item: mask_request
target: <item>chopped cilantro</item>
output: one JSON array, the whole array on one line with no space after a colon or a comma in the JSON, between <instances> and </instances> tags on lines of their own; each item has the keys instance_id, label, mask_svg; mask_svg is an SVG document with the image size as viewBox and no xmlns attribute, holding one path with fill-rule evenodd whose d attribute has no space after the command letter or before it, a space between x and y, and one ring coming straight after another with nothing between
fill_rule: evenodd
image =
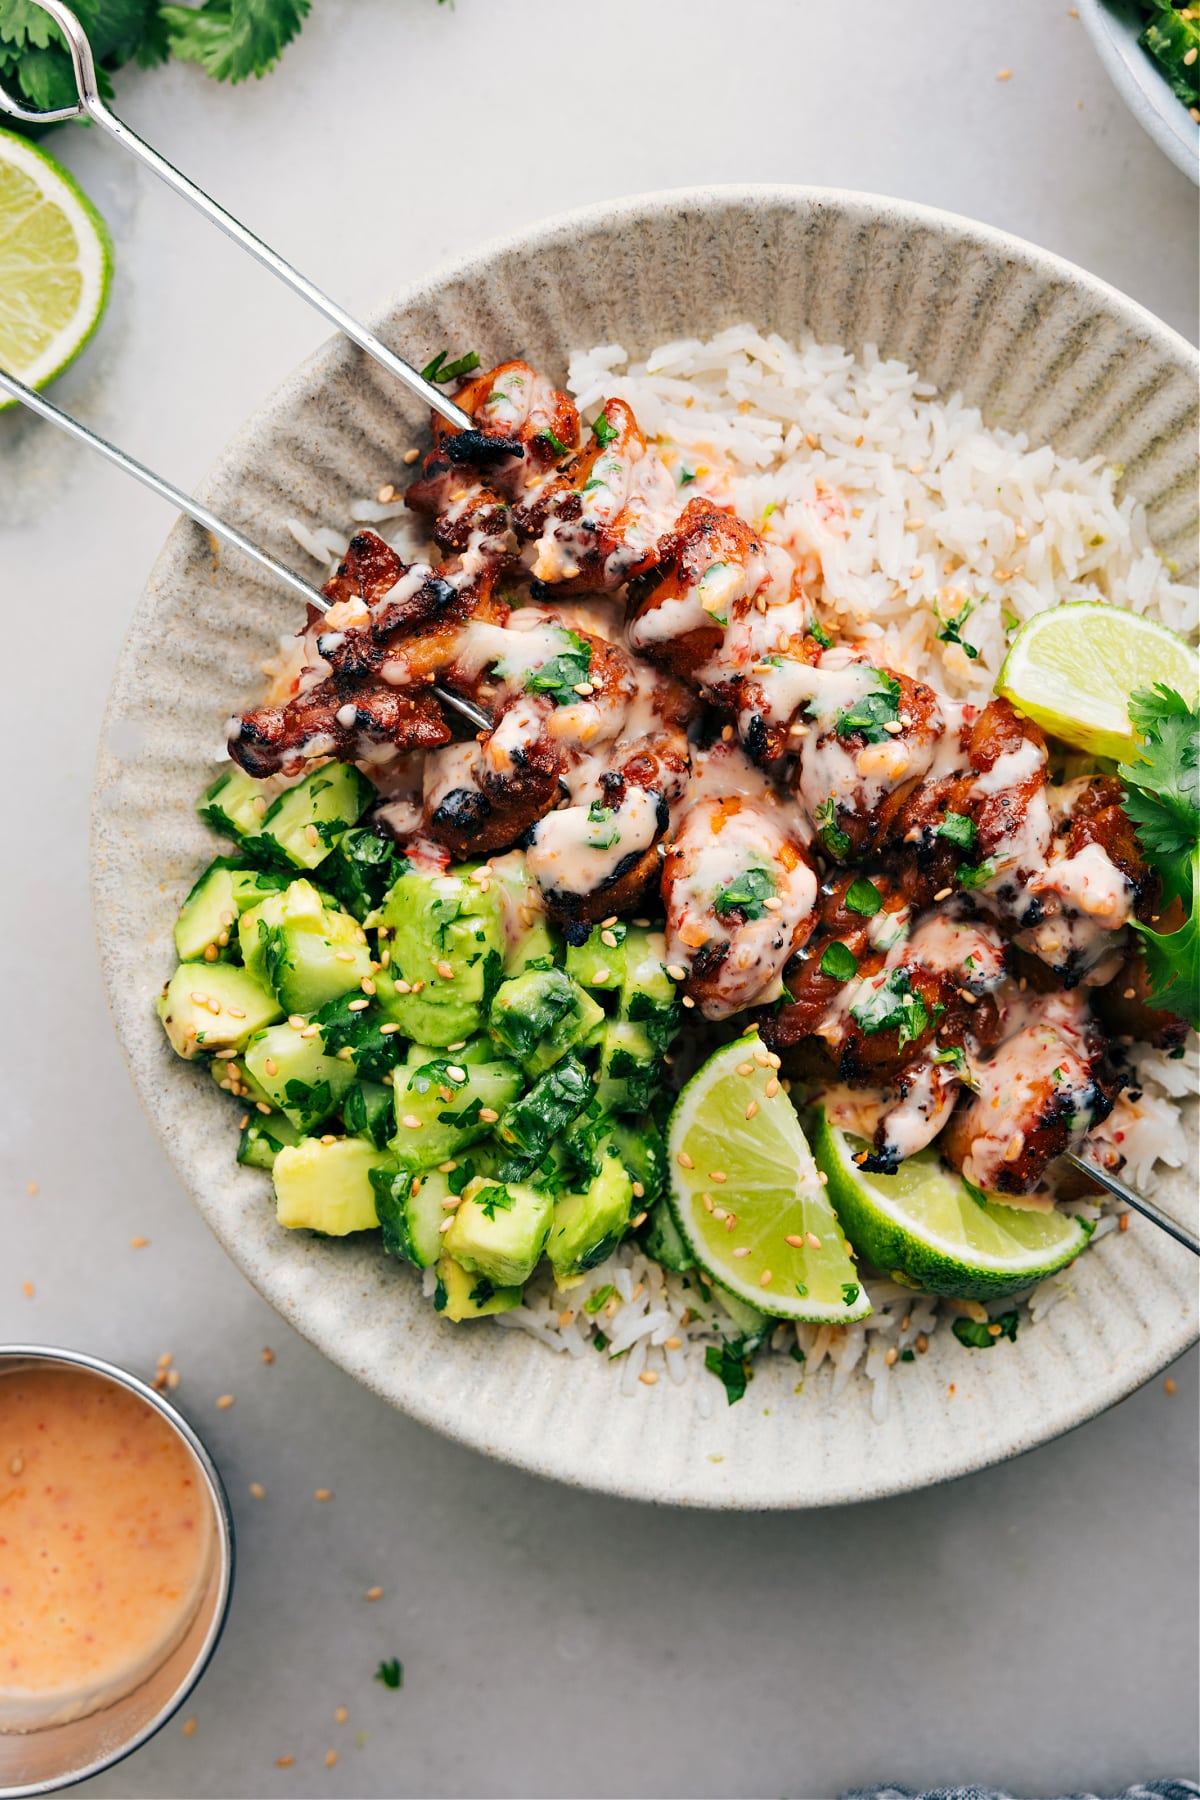
<instances>
[{"instance_id":1,"label":"chopped cilantro","mask_svg":"<svg viewBox=\"0 0 1200 1800\"><path fill-rule=\"evenodd\" d=\"M803 1364L806 1360L806 1353L798 1344L794 1344L790 1347L789 1354L791 1359L799 1364Z\"/></svg>"},{"instance_id":2,"label":"chopped cilantro","mask_svg":"<svg viewBox=\"0 0 1200 1800\"><path fill-rule=\"evenodd\" d=\"M587 820L590 829L588 840L591 847L598 849L612 848L619 843L621 833L619 825L614 823L615 812L598 801L589 804Z\"/></svg>"},{"instance_id":3,"label":"chopped cilantro","mask_svg":"<svg viewBox=\"0 0 1200 1800\"><path fill-rule=\"evenodd\" d=\"M476 1199L480 1209L490 1221L494 1221L497 1211L510 1211L513 1205L513 1199L506 1188L498 1185L492 1185L480 1191Z\"/></svg>"},{"instance_id":4,"label":"chopped cilantro","mask_svg":"<svg viewBox=\"0 0 1200 1800\"><path fill-rule=\"evenodd\" d=\"M900 1353L899 1360L904 1363L911 1363L915 1361L915 1353L912 1348L906 1347Z\"/></svg>"},{"instance_id":5,"label":"chopped cilantro","mask_svg":"<svg viewBox=\"0 0 1200 1800\"><path fill-rule=\"evenodd\" d=\"M620 435L618 429L610 423L605 414L601 412L592 425L592 430L602 449Z\"/></svg>"},{"instance_id":6,"label":"chopped cilantro","mask_svg":"<svg viewBox=\"0 0 1200 1800\"><path fill-rule=\"evenodd\" d=\"M936 604L933 610L939 626L936 636L942 643L958 645L969 659L974 660L978 658L979 652L975 647L964 641L961 635L961 630L978 602L967 600L957 614L949 619L944 619Z\"/></svg>"},{"instance_id":7,"label":"chopped cilantro","mask_svg":"<svg viewBox=\"0 0 1200 1800\"><path fill-rule=\"evenodd\" d=\"M411 1074L406 1085L408 1091L426 1095L433 1086L455 1089L466 1085L467 1076L460 1066L451 1064L447 1059L437 1059L421 1066ZM457 1073L451 1074L451 1068L457 1069Z\"/></svg>"},{"instance_id":8,"label":"chopped cilantro","mask_svg":"<svg viewBox=\"0 0 1200 1800\"><path fill-rule=\"evenodd\" d=\"M814 814L819 839L826 852L835 859L845 858L851 850L851 839L836 823L836 804L831 796L818 807Z\"/></svg>"},{"instance_id":9,"label":"chopped cilantro","mask_svg":"<svg viewBox=\"0 0 1200 1800\"><path fill-rule=\"evenodd\" d=\"M879 891L870 880L860 876L854 879L846 892L845 901L847 909L864 917L874 917L879 911L882 904L882 897Z\"/></svg>"},{"instance_id":10,"label":"chopped cilantro","mask_svg":"<svg viewBox=\"0 0 1200 1800\"><path fill-rule=\"evenodd\" d=\"M900 686L898 678L883 670L871 669L869 673L876 683L838 716L835 726L836 735L843 738L853 735L859 736L867 743L881 743L889 734L884 727L898 721Z\"/></svg>"},{"instance_id":11,"label":"chopped cilantro","mask_svg":"<svg viewBox=\"0 0 1200 1800\"><path fill-rule=\"evenodd\" d=\"M494 1295L496 1291L495 1284L486 1276L481 1276L469 1295L471 1303L481 1306L485 1305Z\"/></svg>"},{"instance_id":12,"label":"chopped cilantro","mask_svg":"<svg viewBox=\"0 0 1200 1800\"><path fill-rule=\"evenodd\" d=\"M375 1674L374 1679L381 1682L385 1687L394 1690L399 1690L403 1684L403 1665L397 1658L392 1658L380 1662Z\"/></svg>"},{"instance_id":13,"label":"chopped cilantro","mask_svg":"<svg viewBox=\"0 0 1200 1800\"><path fill-rule=\"evenodd\" d=\"M956 1318L952 1328L955 1336L966 1348L989 1348L1003 1338L1016 1342L1019 1324L1019 1316L1016 1310L1001 1315L985 1323L964 1317Z\"/></svg>"},{"instance_id":14,"label":"chopped cilantro","mask_svg":"<svg viewBox=\"0 0 1200 1800\"><path fill-rule=\"evenodd\" d=\"M843 1301L846 1306L852 1306L858 1298L860 1290L859 1283L844 1283L841 1288Z\"/></svg>"},{"instance_id":15,"label":"chopped cilantro","mask_svg":"<svg viewBox=\"0 0 1200 1800\"><path fill-rule=\"evenodd\" d=\"M537 433L537 437L546 442L553 451L560 457L569 454L569 447L560 440L551 428L546 428Z\"/></svg>"},{"instance_id":16,"label":"chopped cilantro","mask_svg":"<svg viewBox=\"0 0 1200 1800\"><path fill-rule=\"evenodd\" d=\"M833 640L814 614L810 619L808 625L808 634L814 638L823 649L828 649L832 647Z\"/></svg>"},{"instance_id":17,"label":"chopped cilantro","mask_svg":"<svg viewBox=\"0 0 1200 1800\"><path fill-rule=\"evenodd\" d=\"M929 1014L921 994L912 988L908 970L902 967L891 970L882 984L872 990L851 1009L851 1015L867 1036L890 1029L897 1029L899 1048L920 1038L929 1026Z\"/></svg>"},{"instance_id":18,"label":"chopped cilantro","mask_svg":"<svg viewBox=\"0 0 1200 1800\"><path fill-rule=\"evenodd\" d=\"M724 1386L728 1404L733 1405L744 1396L750 1375L749 1362L743 1339L733 1343L719 1346L710 1344L705 1350L705 1365L708 1371L716 1376Z\"/></svg>"},{"instance_id":19,"label":"chopped cilantro","mask_svg":"<svg viewBox=\"0 0 1200 1800\"><path fill-rule=\"evenodd\" d=\"M1200 705L1189 705L1179 693L1161 683L1153 689L1140 688L1131 696L1128 711L1140 739L1135 758L1117 770L1126 790L1122 807L1135 826L1139 843L1162 882L1164 902L1181 901L1186 920L1176 932L1162 933L1134 918L1151 985L1149 1006L1173 1010L1195 1027L1200 1027Z\"/></svg>"},{"instance_id":20,"label":"chopped cilantro","mask_svg":"<svg viewBox=\"0 0 1200 1800\"><path fill-rule=\"evenodd\" d=\"M951 1045L938 1049L935 1053L933 1058L934 1064L952 1066L958 1075L964 1076L969 1072L965 1053L961 1046Z\"/></svg>"},{"instance_id":21,"label":"chopped cilantro","mask_svg":"<svg viewBox=\"0 0 1200 1800\"><path fill-rule=\"evenodd\" d=\"M685 467L681 469L679 480L679 487L685 486L695 481L697 477L695 471Z\"/></svg>"},{"instance_id":22,"label":"chopped cilantro","mask_svg":"<svg viewBox=\"0 0 1200 1800\"><path fill-rule=\"evenodd\" d=\"M985 886L993 877L1000 866L999 860L993 856L976 865L961 864L954 875L961 888L972 890Z\"/></svg>"},{"instance_id":23,"label":"chopped cilantro","mask_svg":"<svg viewBox=\"0 0 1200 1800\"><path fill-rule=\"evenodd\" d=\"M839 941L834 941L828 945L821 959L819 967L822 974L841 983L849 982L858 973L858 961L847 946Z\"/></svg>"},{"instance_id":24,"label":"chopped cilantro","mask_svg":"<svg viewBox=\"0 0 1200 1800\"><path fill-rule=\"evenodd\" d=\"M617 1291L612 1283L606 1283L593 1292L584 1303L584 1310L590 1316L594 1316L601 1311Z\"/></svg>"},{"instance_id":25,"label":"chopped cilantro","mask_svg":"<svg viewBox=\"0 0 1200 1800\"><path fill-rule=\"evenodd\" d=\"M529 673L525 680L526 691L537 693L548 693L556 705L571 704L579 700L574 688L588 680L592 648L585 639L573 631L566 630L560 634L567 642L567 647L559 654Z\"/></svg>"},{"instance_id":26,"label":"chopped cilantro","mask_svg":"<svg viewBox=\"0 0 1200 1800\"><path fill-rule=\"evenodd\" d=\"M713 909L723 920L735 911L740 911L746 920L761 919L769 909L763 904L765 899L773 897L776 892L776 883L771 870L761 866L752 866L733 879L726 887L714 896Z\"/></svg>"},{"instance_id":27,"label":"chopped cilantro","mask_svg":"<svg viewBox=\"0 0 1200 1800\"><path fill-rule=\"evenodd\" d=\"M948 811L939 826L935 835L964 850L971 850L974 846L977 836L977 827L974 821L965 815Z\"/></svg>"}]
</instances>

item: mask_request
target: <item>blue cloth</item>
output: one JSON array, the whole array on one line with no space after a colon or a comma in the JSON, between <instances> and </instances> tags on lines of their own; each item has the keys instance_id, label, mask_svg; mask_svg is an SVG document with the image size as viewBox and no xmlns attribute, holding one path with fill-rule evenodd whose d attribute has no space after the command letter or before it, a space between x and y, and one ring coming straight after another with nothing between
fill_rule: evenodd
<instances>
[{"instance_id":1,"label":"blue cloth","mask_svg":"<svg viewBox=\"0 0 1200 1800\"><path fill-rule=\"evenodd\" d=\"M1005 1791L972 1786L932 1788L921 1792L898 1786L882 1786L872 1790L856 1790L842 1796L840 1800L1014 1800ZM1189 1780L1167 1780L1142 1783L1113 1796L1111 1800L1200 1800L1200 1786ZM1093 1793L1057 1797L1057 1800L1100 1800Z\"/></svg>"}]
</instances>

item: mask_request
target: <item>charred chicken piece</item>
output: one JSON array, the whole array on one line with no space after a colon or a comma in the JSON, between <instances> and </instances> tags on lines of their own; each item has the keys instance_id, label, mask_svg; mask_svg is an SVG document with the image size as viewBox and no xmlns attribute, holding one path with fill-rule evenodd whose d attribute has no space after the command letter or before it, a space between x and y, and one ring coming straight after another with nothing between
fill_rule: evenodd
<instances>
[{"instance_id":1,"label":"charred chicken piece","mask_svg":"<svg viewBox=\"0 0 1200 1800\"><path fill-rule=\"evenodd\" d=\"M622 400L608 400L592 429L592 438L563 470L514 508L513 521L519 538L536 540L532 574L535 582L559 591L610 591L656 561L658 539L675 516L676 486L656 452L649 447L630 408Z\"/></svg>"},{"instance_id":2,"label":"charred chicken piece","mask_svg":"<svg viewBox=\"0 0 1200 1800\"><path fill-rule=\"evenodd\" d=\"M381 764L418 749L434 749L449 742L451 734L436 699L425 689L400 690L374 678L334 674L299 692L283 706L260 707L233 720L228 743L230 757L250 775L260 780L276 773L299 774L314 758Z\"/></svg>"},{"instance_id":3,"label":"charred chicken piece","mask_svg":"<svg viewBox=\"0 0 1200 1800\"><path fill-rule=\"evenodd\" d=\"M533 696L517 695L503 703L491 731L472 742L453 745L426 759L423 834L445 845L455 857L487 855L513 846L557 802L564 765L563 753L546 730L553 704Z\"/></svg>"},{"instance_id":4,"label":"charred chicken piece","mask_svg":"<svg viewBox=\"0 0 1200 1800\"><path fill-rule=\"evenodd\" d=\"M1109 1033L1116 1037L1125 1037L1166 1051L1179 1050L1186 1044L1189 1027L1187 1021L1170 1011L1148 1005L1151 985L1144 958L1137 949L1128 950L1119 968L1107 984L1089 991L1089 998L1095 1014ZM1179 928L1184 923L1183 906L1176 899L1164 913L1157 928L1166 931Z\"/></svg>"},{"instance_id":5,"label":"charred chicken piece","mask_svg":"<svg viewBox=\"0 0 1200 1800\"><path fill-rule=\"evenodd\" d=\"M669 958L688 970L686 989L709 1019L723 1019L742 1008L774 997L783 967L811 935L818 918L818 879L807 851L783 809L732 795L702 799L689 806L666 855L661 878Z\"/></svg>"},{"instance_id":6,"label":"charred chicken piece","mask_svg":"<svg viewBox=\"0 0 1200 1800\"><path fill-rule=\"evenodd\" d=\"M406 504L422 515L436 519L459 503L452 496L473 494L478 505L489 492L493 499L510 500L531 480L552 467L579 442L579 416L572 401L526 363L511 360L465 382L452 398L475 422L477 430L463 434L437 414L431 414L432 447L424 458L419 478L407 489ZM477 471L487 469L486 480L481 481Z\"/></svg>"},{"instance_id":7,"label":"charred chicken piece","mask_svg":"<svg viewBox=\"0 0 1200 1800\"><path fill-rule=\"evenodd\" d=\"M1124 1081L1106 1060L1104 1037L1080 992L1047 995L1015 1005L1007 1022L1015 1025L989 1059L972 1065L976 1091L963 1097L940 1141L944 1155L973 1185L991 1192L1021 1194L1038 1186L1050 1162L1066 1150L1078 1148L1089 1130L1106 1118Z\"/></svg>"}]
</instances>

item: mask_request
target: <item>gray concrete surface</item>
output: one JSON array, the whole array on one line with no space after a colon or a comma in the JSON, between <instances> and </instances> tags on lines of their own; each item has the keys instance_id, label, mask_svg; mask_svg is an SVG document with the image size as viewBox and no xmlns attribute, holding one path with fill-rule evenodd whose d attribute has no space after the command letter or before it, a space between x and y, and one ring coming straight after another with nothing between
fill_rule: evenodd
<instances>
[{"instance_id":1,"label":"gray concrete surface","mask_svg":"<svg viewBox=\"0 0 1200 1800\"><path fill-rule=\"evenodd\" d=\"M1067 1439L996 1471L932 1492L847 1512L757 1519L660 1512L561 1490L484 1462L389 1412L295 1338L250 1290L195 1217L131 1093L100 990L86 888L87 789L105 689L130 608L169 522L158 502L25 421L0 418L0 577L6 625L6 764L0 984L9 1021L0 1055L0 1335L80 1344L147 1372L169 1350L183 1374L179 1395L226 1470L240 1529L241 1567L228 1633L186 1716L89 1790L105 1796L824 1795L869 1781L1006 1783L1020 1794L1110 1790L1154 1774L1197 1775L1197 1359ZM117 103L133 125L353 307L482 238L581 201L696 181L762 178L835 183L935 202L1020 233L1086 265L1192 336L1196 334L1196 191L1151 147L1110 90L1079 25L1056 0L909 0L851 8L808 0L456 0L316 0L313 18L271 79L228 91L183 68L121 77ZM317 320L92 132L53 139L115 227L118 295L98 341L57 397L184 483L195 481L239 422L325 333ZM388 1693L371 1675L392 1654L406 1665L403 1691Z\"/></svg>"}]
</instances>

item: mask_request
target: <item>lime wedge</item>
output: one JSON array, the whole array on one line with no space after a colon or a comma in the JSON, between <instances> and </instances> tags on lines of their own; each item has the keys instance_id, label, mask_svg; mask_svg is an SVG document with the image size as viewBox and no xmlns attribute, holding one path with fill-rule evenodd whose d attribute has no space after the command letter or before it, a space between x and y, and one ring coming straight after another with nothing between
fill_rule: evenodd
<instances>
[{"instance_id":1,"label":"lime wedge","mask_svg":"<svg viewBox=\"0 0 1200 1800\"><path fill-rule=\"evenodd\" d=\"M872 1311L791 1102L780 1086L756 1036L744 1036L713 1054L682 1091L669 1122L670 1202L677 1226L700 1266L741 1300L769 1316L846 1324Z\"/></svg>"},{"instance_id":2,"label":"lime wedge","mask_svg":"<svg viewBox=\"0 0 1200 1800\"><path fill-rule=\"evenodd\" d=\"M20 137L0 130L0 366L34 388L46 385L76 357L95 330L107 301L111 271L111 244L103 220L67 171L45 153ZM18 403L0 399L0 409Z\"/></svg>"},{"instance_id":3,"label":"lime wedge","mask_svg":"<svg viewBox=\"0 0 1200 1800\"><path fill-rule=\"evenodd\" d=\"M1079 601L1039 613L1021 627L1010 646L995 690L1054 737L1098 756L1121 760L1130 758L1136 741L1126 709L1133 690L1163 682L1177 691L1191 704L1200 688L1200 662L1194 649L1168 628L1148 618L1105 603Z\"/></svg>"},{"instance_id":4,"label":"lime wedge","mask_svg":"<svg viewBox=\"0 0 1200 1800\"><path fill-rule=\"evenodd\" d=\"M1086 1245L1092 1232L1087 1223L1060 1213L1018 1209L984 1197L945 1167L932 1146L903 1161L894 1176L866 1174L852 1159L868 1147L865 1142L830 1125L821 1107L814 1137L815 1160L828 1177L828 1190L849 1239L865 1260L900 1282L936 1294L983 1300L1012 1294L1065 1267Z\"/></svg>"}]
</instances>

